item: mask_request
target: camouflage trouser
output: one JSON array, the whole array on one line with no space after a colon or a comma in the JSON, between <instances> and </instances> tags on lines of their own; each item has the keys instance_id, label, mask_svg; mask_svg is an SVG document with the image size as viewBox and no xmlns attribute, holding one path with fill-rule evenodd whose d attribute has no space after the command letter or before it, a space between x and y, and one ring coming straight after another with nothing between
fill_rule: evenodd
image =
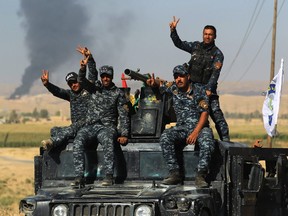
<instances>
[{"instance_id":1,"label":"camouflage trouser","mask_svg":"<svg viewBox=\"0 0 288 216\"><path fill-rule=\"evenodd\" d=\"M160 143L162 150L164 159L168 167L168 170L171 171L176 169L180 169L175 149L175 145L181 145L182 149L187 145L186 140L188 136L192 130L182 126L177 126L164 130L160 138ZM199 160L197 168L199 170L208 170L209 165L211 158L211 156L214 150L215 146L213 134L211 128L205 126L200 132L197 140L199 147Z\"/></svg>"},{"instance_id":2,"label":"camouflage trouser","mask_svg":"<svg viewBox=\"0 0 288 216\"><path fill-rule=\"evenodd\" d=\"M60 127L55 127L51 128L50 132L51 136L51 140L53 141L53 146L56 147L62 145L63 143L67 143L68 139L70 138L74 138L76 133L75 129L71 124L70 126Z\"/></svg>"},{"instance_id":3,"label":"camouflage trouser","mask_svg":"<svg viewBox=\"0 0 288 216\"><path fill-rule=\"evenodd\" d=\"M210 102L210 111L209 109L210 116L214 123L215 123L215 127L219 136L219 138L223 141L230 141L228 124L227 123L224 117L224 115L220 107L219 98L219 96L217 95L213 95L209 98Z\"/></svg>"},{"instance_id":4,"label":"camouflage trouser","mask_svg":"<svg viewBox=\"0 0 288 216\"><path fill-rule=\"evenodd\" d=\"M114 143L116 142L117 134L116 130L112 128L109 128L99 124L95 124L89 125L83 127L78 131L76 136L73 142L73 159L75 170L76 177L80 177L84 176L85 163L84 158L84 152L85 144L92 140L95 142L95 146L96 148L96 143L100 143L102 145L104 153L104 164L105 174L113 174L114 168Z\"/></svg>"}]
</instances>

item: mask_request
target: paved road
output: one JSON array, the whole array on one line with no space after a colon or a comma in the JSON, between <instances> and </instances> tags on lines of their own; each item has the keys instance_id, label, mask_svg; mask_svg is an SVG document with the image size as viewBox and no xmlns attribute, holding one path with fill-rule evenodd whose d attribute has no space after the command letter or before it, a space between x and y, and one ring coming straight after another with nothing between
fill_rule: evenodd
<instances>
[{"instance_id":1,"label":"paved road","mask_svg":"<svg viewBox=\"0 0 288 216\"><path fill-rule=\"evenodd\" d=\"M33 165L34 161L35 160L26 160L16 159L12 157L2 156L0 156L0 160L9 161L9 162L18 163L32 163Z\"/></svg>"}]
</instances>

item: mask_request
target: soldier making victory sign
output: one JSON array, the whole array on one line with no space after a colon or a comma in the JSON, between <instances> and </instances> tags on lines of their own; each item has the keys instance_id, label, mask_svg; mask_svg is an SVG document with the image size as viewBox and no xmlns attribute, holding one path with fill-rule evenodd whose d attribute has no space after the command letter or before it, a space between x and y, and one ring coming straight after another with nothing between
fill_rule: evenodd
<instances>
[{"instance_id":1,"label":"soldier making victory sign","mask_svg":"<svg viewBox=\"0 0 288 216\"><path fill-rule=\"evenodd\" d=\"M230 141L228 125L220 108L219 97L217 94L217 88L218 80L223 63L224 59L224 56L220 49L215 45L216 33L216 28L211 25L206 25L203 30L203 42L196 41L192 42L183 41L180 39L176 30L177 25L180 19L176 20L174 15L173 20L170 24L171 35L170 35L173 42L176 47L191 54L191 58L188 64L188 71L190 75L190 78L193 83L198 85L202 85L205 87L206 93L209 98L209 102L210 116L214 122L217 131L221 140L224 141Z\"/></svg>"},{"instance_id":2,"label":"soldier making victory sign","mask_svg":"<svg viewBox=\"0 0 288 216\"><path fill-rule=\"evenodd\" d=\"M86 122L88 130L86 130L86 137L92 137L98 134L99 127L98 129L97 123L103 124L109 133L106 133L106 138L112 138L108 141L103 137L104 144L100 142L107 153L104 154L106 176L102 183L103 186L109 186L114 184L113 171L114 173L114 162L115 150L120 154L122 150L119 144L123 145L127 144L128 140L130 120L128 114L129 114L128 103L129 102L125 96L124 92L119 89L113 82L114 71L112 66L105 65L99 68L99 74L101 79L101 83L97 78L97 71L95 62L89 50L80 46L76 50L84 55L85 59L88 58L88 64L89 71L88 78L91 82L86 82L82 85L84 89L96 89L92 94L90 102L88 106ZM79 70L79 81L81 85L86 79L86 70ZM124 176L114 180L122 182L126 176ZM121 128L117 128L118 124L120 124ZM118 156L116 155L116 161Z\"/></svg>"},{"instance_id":3,"label":"soldier making victory sign","mask_svg":"<svg viewBox=\"0 0 288 216\"><path fill-rule=\"evenodd\" d=\"M67 143L69 138L74 138L80 126L85 122L89 98L89 93L84 89L82 87L78 81L78 75L74 72L70 72L66 75L65 79L70 89L64 89L57 86L53 84L49 81L49 70L42 70L41 80L43 84L47 89L50 92L56 97L66 100L70 102L70 106L71 124L70 126L60 127L53 127L50 132L51 136L50 138L42 141L41 144L43 145L44 149L49 150L53 148L57 147L63 144Z\"/></svg>"}]
</instances>

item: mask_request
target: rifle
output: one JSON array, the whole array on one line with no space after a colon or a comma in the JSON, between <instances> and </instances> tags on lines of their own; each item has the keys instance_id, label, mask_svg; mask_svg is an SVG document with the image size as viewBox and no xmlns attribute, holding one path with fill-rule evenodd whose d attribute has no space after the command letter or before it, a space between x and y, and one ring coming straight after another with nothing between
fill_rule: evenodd
<instances>
[{"instance_id":1,"label":"rifle","mask_svg":"<svg viewBox=\"0 0 288 216\"><path fill-rule=\"evenodd\" d=\"M124 74L129 76L132 78L122 78L125 79L132 79L144 82L145 84L146 82L149 78L151 78L151 75L150 74L144 75L140 73L139 74L140 69L137 69L137 71L134 71L129 69L125 69ZM163 82L166 80L161 79L158 77L157 77L154 79L159 80L159 82Z\"/></svg>"},{"instance_id":2,"label":"rifle","mask_svg":"<svg viewBox=\"0 0 288 216\"><path fill-rule=\"evenodd\" d=\"M148 74L147 76L140 73L139 74L140 69L137 69L137 71L134 71L130 69L125 69L124 74L130 76L131 78L132 79L141 81L145 83L146 83L146 82L150 77Z\"/></svg>"}]
</instances>

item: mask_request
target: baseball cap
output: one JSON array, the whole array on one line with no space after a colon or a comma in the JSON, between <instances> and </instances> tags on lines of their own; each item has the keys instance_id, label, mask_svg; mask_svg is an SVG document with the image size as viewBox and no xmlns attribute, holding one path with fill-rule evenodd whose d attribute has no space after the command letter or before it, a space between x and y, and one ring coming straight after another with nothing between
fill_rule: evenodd
<instances>
[{"instance_id":1,"label":"baseball cap","mask_svg":"<svg viewBox=\"0 0 288 216\"><path fill-rule=\"evenodd\" d=\"M114 74L113 67L111 66L105 65L99 68L99 73L101 77L102 74L106 74L109 75L113 77L113 72Z\"/></svg>"},{"instance_id":2,"label":"baseball cap","mask_svg":"<svg viewBox=\"0 0 288 216\"><path fill-rule=\"evenodd\" d=\"M78 75L74 72L69 72L66 76L65 78L66 82L73 81L77 81Z\"/></svg>"},{"instance_id":3,"label":"baseball cap","mask_svg":"<svg viewBox=\"0 0 288 216\"><path fill-rule=\"evenodd\" d=\"M183 75L187 74L188 75L189 74L186 68L182 65L177 65L179 66L174 67L173 71L173 75L176 74L183 74Z\"/></svg>"}]
</instances>

